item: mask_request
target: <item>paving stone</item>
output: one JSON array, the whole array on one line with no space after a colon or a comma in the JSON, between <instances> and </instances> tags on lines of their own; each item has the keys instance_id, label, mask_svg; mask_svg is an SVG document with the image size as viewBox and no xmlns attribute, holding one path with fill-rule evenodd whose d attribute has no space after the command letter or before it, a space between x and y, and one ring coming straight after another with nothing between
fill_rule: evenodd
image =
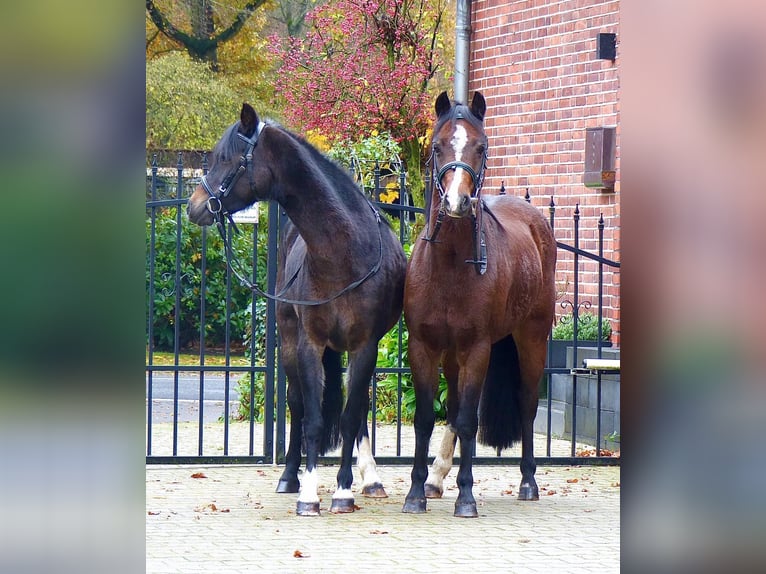
<instances>
[{"instance_id":1,"label":"paving stone","mask_svg":"<svg viewBox=\"0 0 766 574\"><path fill-rule=\"evenodd\" d=\"M503 492L518 481L518 468L476 466L474 493L479 503L479 519L460 519L452 516L457 490L448 490L442 500L429 500L426 515L407 515L400 512L409 484L409 466L386 466L379 468L389 494L389 499L367 499L355 493L360 510L349 515L333 515L324 509L322 516L311 518L295 516L296 495L279 495L273 491L283 468L271 465L189 466L148 466L146 472L146 565L148 573L241 572L329 572L371 570L390 572L433 572L437 569L481 565L481 572L619 572L620 527L620 467L538 467L537 482L556 494L542 494L538 502L523 502ZM336 469L321 468L328 484L332 484ZM331 493L322 494L322 508L329 506ZM455 484L455 468L444 484ZM191 478L200 471L207 478Z\"/></svg>"}]
</instances>

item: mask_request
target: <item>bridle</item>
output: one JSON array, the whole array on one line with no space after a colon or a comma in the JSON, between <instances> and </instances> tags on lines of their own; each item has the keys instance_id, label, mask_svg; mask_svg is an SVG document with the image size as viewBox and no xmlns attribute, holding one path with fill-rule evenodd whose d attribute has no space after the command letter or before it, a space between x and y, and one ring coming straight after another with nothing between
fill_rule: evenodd
<instances>
[{"instance_id":1,"label":"bridle","mask_svg":"<svg viewBox=\"0 0 766 574\"><path fill-rule=\"evenodd\" d=\"M485 175L486 163L488 156L486 147L482 155L481 166L478 173L468 164L462 161L451 161L437 169L435 147L432 143L431 153L428 162L432 176L432 184L439 194L439 208L433 230L429 236L427 228L426 235L422 238L429 243L437 243L436 238L440 230L446 212L444 204L446 192L441 182L446 173L450 171L455 171L459 168L468 173L471 178L473 189L471 196L472 209L471 214L474 230L474 258L465 262L474 264L478 274L483 275L486 271L487 264L486 251L483 228L483 211L486 211L495 218L481 198L481 193ZM454 119L463 119L462 113L458 110Z\"/></svg>"},{"instance_id":2,"label":"bridle","mask_svg":"<svg viewBox=\"0 0 766 574\"><path fill-rule=\"evenodd\" d=\"M224 245L226 264L243 285L258 295L282 303L305 306L315 306L328 303L357 287L378 272L381 266L383 257L383 241L380 227L382 220L378 211L368 200L367 202L376 220L378 227L379 250L377 261L367 272L363 277L350 283L330 297L320 300L299 300L287 298L283 296L295 282L303 265L300 265L279 293L271 294L262 290L235 266L236 260L232 258L234 253L225 226L225 217L228 219L236 234L240 232L229 212L223 208L222 199L227 197L240 177L248 170L252 163L253 153L265 124L259 121L254 134L250 138L237 131L237 137L246 143L246 147L240 158L238 167L226 176L217 190L213 191L205 174L201 179L201 184L209 196L206 205L207 209L215 218L217 227ZM250 174L250 189L254 189L251 172Z\"/></svg>"},{"instance_id":3,"label":"bridle","mask_svg":"<svg viewBox=\"0 0 766 574\"><path fill-rule=\"evenodd\" d=\"M225 177L217 190L214 192L207 180L207 175L203 175L201 179L201 184L209 196L206 205L207 209L216 219L220 224L223 220L223 216L227 216L233 222L228 211L224 210L222 202L222 198L226 198L238 180L248 169L252 162L254 148L257 145L260 134L265 126L265 123L259 121L252 137L248 137L239 132L236 133L237 137L246 143L246 147L239 160L239 166ZM250 187L253 188L252 175L250 175Z\"/></svg>"}]
</instances>

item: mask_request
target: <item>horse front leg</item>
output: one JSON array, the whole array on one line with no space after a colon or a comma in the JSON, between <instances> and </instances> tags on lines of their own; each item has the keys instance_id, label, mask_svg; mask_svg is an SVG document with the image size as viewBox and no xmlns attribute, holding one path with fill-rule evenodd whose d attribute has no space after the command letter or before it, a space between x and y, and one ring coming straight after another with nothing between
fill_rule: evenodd
<instances>
[{"instance_id":1,"label":"horse front leg","mask_svg":"<svg viewBox=\"0 0 766 574\"><path fill-rule=\"evenodd\" d=\"M345 408L341 417L341 432L342 438L341 463L337 476L337 486L332 498L331 513L350 513L354 511L354 498L351 489L353 478L352 465L353 447L361 425L366 429L366 417L369 407L369 386L374 369L377 356L377 342L372 342L358 352L350 353L348 372L348 394ZM369 458L364 464L370 465L370 460L374 471L374 463L370 451ZM360 458L363 458L362 446L360 448ZM378 486L382 489L379 479L377 479ZM369 440L366 445L369 449Z\"/></svg>"},{"instance_id":2,"label":"horse front leg","mask_svg":"<svg viewBox=\"0 0 766 574\"><path fill-rule=\"evenodd\" d=\"M303 412L304 412L302 429L306 447L306 468L301 481L301 486L296 507L296 513L300 516L318 516L320 512L320 502L318 494L319 480L317 466L323 428L322 412L321 408L324 383L324 371L322 361L323 349L317 349L306 341L298 344L298 375L302 383Z\"/></svg>"},{"instance_id":3,"label":"horse front leg","mask_svg":"<svg viewBox=\"0 0 766 574\"><path fill-rule=\"evenodd\" d=\"M433 404L435 393L438 386L438 356L434 353L429 353L423 344L414 339L410 332L409 347L409 354L416 400L416 405L414 421L415 443L414 463L411 473L411 487L406 497L402 512L407 513L426 513L426 505L425 481L427 477L427 460L430 441L435 421L435 416Z\"/></svg>"},{"instance_id":4,"label":"horse front leg","mask_svg":"<svg viewBox=\"0 0 766 574\"><path fill-rule=\"evenodd\" d=\"M490 345L486 345L476 345L460 354L459 361L461 365L459 377L458 402L458 411L454 425L460 444L460 464L457 476L457 483L459 491L455 504L454 517L473 518L478 517L477 505L472 492L473 482L472 466L478 428L478 405L489 361Z\"/></svg>"}]
</instances>

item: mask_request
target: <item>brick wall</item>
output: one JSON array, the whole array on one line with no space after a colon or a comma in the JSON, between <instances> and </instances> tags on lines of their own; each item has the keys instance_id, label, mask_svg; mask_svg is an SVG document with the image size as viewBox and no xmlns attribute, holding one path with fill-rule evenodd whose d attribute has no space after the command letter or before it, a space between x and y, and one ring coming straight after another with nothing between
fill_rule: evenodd
<instances>
[{"instance_id":1,"label":"brick wall","mask_svg":"<svg viewBox=\"0 0 766 574\"><path fill-rule=\"evenodd\" d=\"M597 225L602 213L605 224L605 257L619 261L620 251L619 1L570 0L557 2L527 1L473 0L469 98L475 90L483 92L487 102L486 126L491 148L484 190L495 194L503 182L507 193L523 196L528 189L533 204L542 208L547 217L551 195L557 205L555 231L557 239L572 244L574 206L579 203L581 248L596 251ZM616 162L617 178L614 193L587 188L582 184L586 127L617 126ZM619 345L619 271L605 268L604 313L611 321L614 330L613 341ZM561 301L572 298L573 263L570 255L559 250L557 281ZM580 273L580 300L590 300L597 311L596 265L587 263ZM617 33L617 62L596 59L596 37L599 32ZM557 305L557 315L572 312Z\"/></svg>"}]
</instances>

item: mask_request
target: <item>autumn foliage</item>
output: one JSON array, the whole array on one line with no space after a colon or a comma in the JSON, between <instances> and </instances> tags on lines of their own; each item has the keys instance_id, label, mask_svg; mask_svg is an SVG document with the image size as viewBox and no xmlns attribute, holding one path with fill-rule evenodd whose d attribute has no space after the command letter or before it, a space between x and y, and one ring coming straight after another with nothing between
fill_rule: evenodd
<instances>
[{"instance_id":1,"label":"autumn foliage","mask_svg":"<svg viewBox=\"0 0 766 574\"><path fill-rule=\"evenodd\" d=\"M305 38L272 38L272 48L282 63L274 85L286 121L297 129L319 131L332 140L356 140L376 130L389 133L400 143L417 141L430 125L432 96L428 92L429 84L440 69L441 23L445 2L386 0L336 0L316 8L307 17Z\"/></svg>"}]
</instances>

